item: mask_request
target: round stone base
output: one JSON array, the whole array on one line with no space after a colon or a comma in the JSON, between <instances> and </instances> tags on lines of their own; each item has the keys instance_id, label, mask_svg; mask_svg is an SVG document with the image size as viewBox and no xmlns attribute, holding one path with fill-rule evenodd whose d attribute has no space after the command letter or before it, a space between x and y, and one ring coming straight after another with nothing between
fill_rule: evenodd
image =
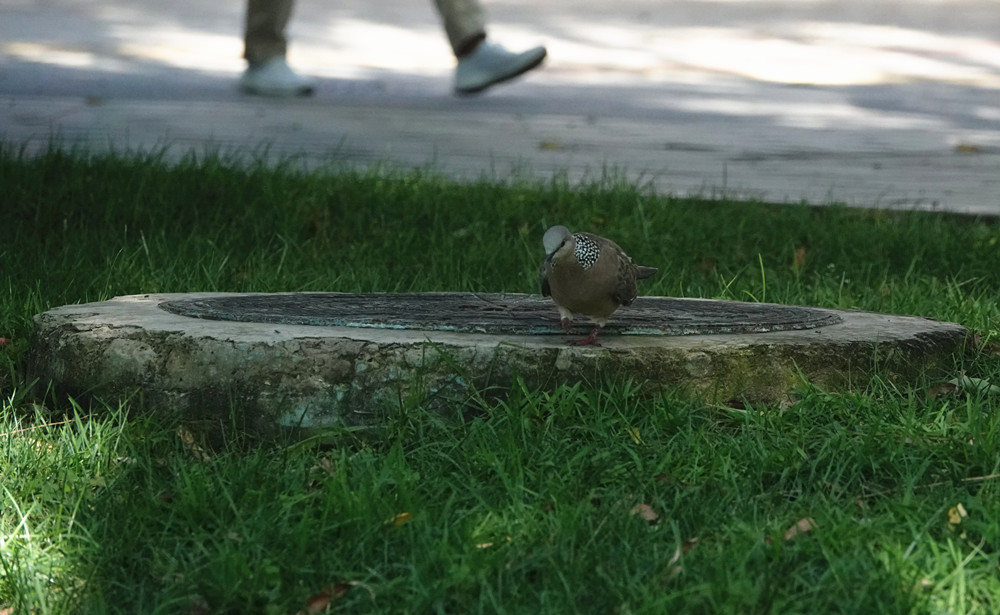
<instances>
[{"instance_id":1,"label":"round stone base","mask_svg":"<svg viewBox=\"0 0 1000 615\"><path fill-rule=\"evenodd\" d=\"M316 427L372 423L384 411L404 404L467 401L489 386L503 389L519 376L529 387L548 388L567 383L630 379L650 390L672 389L709 402L773 403L787 401L803 380L833 390L865 385L874 371L903 383L929 371L949 369L968 334L960 325L913 317L781 305L644 296L616 313L598 339L600 347L567 345L585 336L591 328L584 320L572 336L558 328L558 314L551 301L535 295L446 293L404 294L281 293L277 294L192 293L124 296L101 302L59 307L38 315L28 363L31 377L71 395L95 395L107 399L139 394L145 408L180 411L190 420L207 420L264 432L279 426Z\"/></svg>"}]
</instances>

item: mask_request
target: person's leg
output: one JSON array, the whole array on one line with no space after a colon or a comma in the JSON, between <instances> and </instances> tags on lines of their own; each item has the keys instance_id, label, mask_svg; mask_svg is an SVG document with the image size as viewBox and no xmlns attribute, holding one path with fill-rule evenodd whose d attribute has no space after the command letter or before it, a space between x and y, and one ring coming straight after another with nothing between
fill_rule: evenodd
<instances>
[{"instance_id":1,"label":"person's leg","mask_svg":"<svg viewBox=\"0 0 1000 615\"><path fill-rule=\"evenodd\" d=\"M285 58L287 50L286 28L293 8L294 0L248 0L244 36L244 55L249 65L240 80L240 88L247 93L275 96L292 96L312 94L314 87L312 81L295 73L288 65Z\"/></svg>"},{"instance_id":2,"label":"person's leg","mask_svg":"<svg viewBox=\"0 0 1000 615\"><path fill-rule=\"evenodd\" d=\"M538 66L546 57L545 47L536 47L521 53L510 52L498 44L487 41L484 12L478 0L434 0L442 19L445 31L458 62L455 73L454 86L455 92L461 94L472 94L480 92L491 86L514 78Z\"/></svg>"},{"instance_id":3,"label":"person's leg","mask_svg":"<svg viewBox=\"0 0 1000 615\"><path fill-rule=\"evenodd\" d=\"M285 57L287 49L287 41L285 35L285 31L291 15L294 0L248 0L245 27L244 44L245 42L244 56L251 65L257 65L275 57Z\"/></svg>"},{"instance_id":4,"label":"person's leg","mask_svg":"<svg viewBox=\"0 0 1000 615\"><path fill-rule=\"evenodd\" d=\"M445 32L456 57L460 58L472 52L486 37L484 11L477 0L435 0L436 7L443 21Z\"/></svg>"}]
</instances>

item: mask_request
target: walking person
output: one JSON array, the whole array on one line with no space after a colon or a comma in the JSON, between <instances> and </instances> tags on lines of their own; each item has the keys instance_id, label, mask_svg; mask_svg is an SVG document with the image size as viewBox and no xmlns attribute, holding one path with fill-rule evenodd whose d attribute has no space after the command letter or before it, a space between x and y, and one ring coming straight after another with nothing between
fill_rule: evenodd
<instances>
[{"instance_id":1,"label":"walking person","mask_svg":"<svg viewBox=\"0 0 1000 615\"><path fill-rule=\"evenodd\" d=\"M512 79L540 65L546 55L546 49L540 46L521 52L513 52L487 39L484 12L478 0L435 0L436 7L442 19L445 32L457 61L453 85L456 94L475 94L495 85ZM286 62L287 41L285 32L293 9L294 0L248 0L245 28L245 58L249 65L238 83L243 91L252 94L275 96L305 96L313 94L314 80L292 70Z\"/></svg>"}]
</instances>

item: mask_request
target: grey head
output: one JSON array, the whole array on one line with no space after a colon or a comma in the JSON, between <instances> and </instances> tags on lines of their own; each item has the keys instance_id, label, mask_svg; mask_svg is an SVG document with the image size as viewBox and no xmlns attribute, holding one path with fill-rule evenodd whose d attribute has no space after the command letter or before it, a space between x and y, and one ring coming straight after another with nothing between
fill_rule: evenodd
<instances>
[{"instance_id":1,"label":"grey head","mask_svg":"<svg viewBox=\"0 0 1000 615\"><path fill-rule=\"evenodd\" d=\"M547 256L551 255L557 251L566 240L572 236L572 234L567 227L559 225L548 228L543 237L543 245Z\"/></svg>"}]
</instances>

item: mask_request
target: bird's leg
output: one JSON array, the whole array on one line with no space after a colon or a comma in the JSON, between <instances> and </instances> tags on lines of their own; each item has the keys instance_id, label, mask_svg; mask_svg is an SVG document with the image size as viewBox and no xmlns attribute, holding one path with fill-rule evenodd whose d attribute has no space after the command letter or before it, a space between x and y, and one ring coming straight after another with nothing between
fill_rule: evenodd
<instances>
[{"instance_id":1,"label":"bird's leg","mask_svg":"<svg viewBox=\"0 0 1000 615\"><path fill-rule=\"evenodd\" d=\"M570 333L572 328L572 317L573 315L571 311L561 306L557 305L560 317L560 321L559 323L564 332Z\"/></svg>"},{"instance_id":2,"label":"bird's leg","mask_svg":"<svg viewBox=\"0 0 1000 615\"><path fill-rule=\"evenodd\" d=\"M589 335L585 338L574 342L570 342L571 345L580 346L588 346L586 345L601 346L596 340L597 336L601 329L601 326L596 326Z\"/></svg>"}]
</instances>

